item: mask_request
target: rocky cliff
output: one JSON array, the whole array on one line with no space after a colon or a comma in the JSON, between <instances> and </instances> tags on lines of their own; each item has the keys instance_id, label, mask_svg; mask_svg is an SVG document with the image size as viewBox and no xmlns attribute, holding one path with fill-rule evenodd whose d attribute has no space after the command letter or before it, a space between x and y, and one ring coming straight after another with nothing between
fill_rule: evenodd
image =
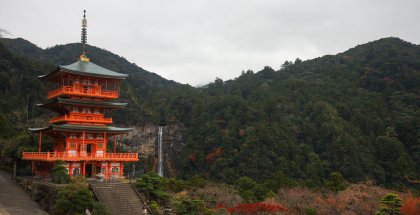
<instances>
[{"instance_id":1,"label":"rocky cliff","mask_svg":"<svg viewBox=\"0 0 420 215\"><path fill-rule=\"evenodd\" d=\"M138 152L140 156L140 164L145 171L156 170L158 135L158 125L154 124L146 124L142 126L133 126L134 130L118 139L121 148L125 151ZM181 124L170 124L163 127L162 143L164 158L164 172L166 176L176 176L176 168L178 159L184 145L182 132L186 128Z\"/></svg>"}]
</instances>

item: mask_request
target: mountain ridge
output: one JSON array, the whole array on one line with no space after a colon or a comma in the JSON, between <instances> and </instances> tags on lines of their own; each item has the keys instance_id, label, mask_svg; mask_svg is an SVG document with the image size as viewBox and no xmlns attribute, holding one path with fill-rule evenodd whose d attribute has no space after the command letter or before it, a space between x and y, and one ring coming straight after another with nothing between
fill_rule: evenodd
<instances>
[{"instance_id":1,"label":"mountain ridge","mask_svg":"<svg viewBox=\"0 0 420 215\"><path fill-rule=\"evenodd\" d=\"M78 60L80 53L80 43L70 43L61 45L57 45L43 49L34 44L29 41L22 38L11 39L9 38L1 38L1 41L12 51L22 56L28 57L34 60L38 60L53 63L59 65L64 65L72 63ZM100 64L105 62L114 61L119 58L124 64L128 64L132 65L131 69L124 72L129 74L140 71L142 73L146 72L150 73L159 78L165 79L155 73L146 70L138 66L134 63L129 62L123 57L113 53L105 49L101 48L95 46L87 45L88 49L88 56L94 61ZM120 70L121 69L116 67L111 65L112 69ZM97 56L97 52L102 52L101 57ZM173 82L175 81L168 80L166 81ZM110 63L104 63L108 65ZM100 58L104 58L103 60Z\"/></svg>"}]
</instances>

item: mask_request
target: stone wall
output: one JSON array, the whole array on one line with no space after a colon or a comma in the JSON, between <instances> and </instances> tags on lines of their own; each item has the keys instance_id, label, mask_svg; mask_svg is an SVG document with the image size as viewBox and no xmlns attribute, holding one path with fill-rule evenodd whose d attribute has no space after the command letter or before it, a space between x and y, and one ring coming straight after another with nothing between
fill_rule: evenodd
<instances>
[{"instance_id":1,"label":"stone wall","mask_svg":"<svg viewBox=\"0 0 420 215\"><path fill-rule=\"evenodd\" d=\"M36 201L43 209L50 212L55 202L59 189L65 185L59 185L51 183L39 181L34 180L30 178L21 177L17 177L16 182L27 192L28 192L32 199Z\"/></svg>"}]
</instances>

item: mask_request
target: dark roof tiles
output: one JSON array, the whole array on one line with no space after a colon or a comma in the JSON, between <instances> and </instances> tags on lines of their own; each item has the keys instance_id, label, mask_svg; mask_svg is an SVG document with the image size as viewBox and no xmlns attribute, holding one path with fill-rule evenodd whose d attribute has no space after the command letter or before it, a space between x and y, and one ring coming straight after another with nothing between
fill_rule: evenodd
<instances>
[{"instance_id":1,"label":"dark roof tiles","mask_svg":"<svg viewBox=\"0 0 420 215\"><path fill-rule=\"evenodd\" d=\"M62 72L68 72L68 73L84 75L88 76L92 76L108 78L121 79L125 79L129 75L115 72L97 65L91 62L88 62L78 61L74 63L69 65L59 65L57 69L54 71L48 74L39 76L41 78L47 78L52 76L57 73Z\"/></svg>"},{"instance_id":2,"label":"dark roof tiles","mask_svg":"<svg viewBox=\"0 0 420 215\"><path fill-rule=\"evenodd\" d=\"M56 130L57 131L76 131L99 132L120 133L125 133L129 131L133 130L133 128L122 128L110 126L106 126L86 125L66 124L62 125L57 125L53 124L48 127L40 128L29 128L29 131L35 132L46 131Z\"/></svg>"}]
</instances>

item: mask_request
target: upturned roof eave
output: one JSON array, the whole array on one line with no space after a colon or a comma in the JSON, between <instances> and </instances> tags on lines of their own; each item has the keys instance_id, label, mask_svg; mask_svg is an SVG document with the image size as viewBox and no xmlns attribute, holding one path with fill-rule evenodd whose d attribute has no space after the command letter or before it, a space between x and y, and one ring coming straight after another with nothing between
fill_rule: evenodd
<instances>
[{"instance_id":1,"label":"upturned roof eave","mask_svg":"<svg viewBox=\"0 0 420 215\"><path fill-rule=\"evenodd\" d=\"M51 102L43 104L37 104L37 106L44 108L50 107L54 105L61 104L83 105L90 106L104 107L111 108L122 108L127 106L129 104L127 103L120 103L114 102L98 101L80 100L70 99L56 98L51 101Z\"/></svg>"},{"instance_id":2,"label":"upturned roof eave","mask_svg":"<svg viewBox=\"0 0 420 215\"><path fill-rule=\"evenodd\" d=\"M128 74L118 73L102 67L91 62L85 62L77 61L77 62L67 65L61 65L57 66L57 68L50 73L38 76L38 78L45 79L43 80L48 80L55 76L57 74L61 72L66 72L66 73L82 75L87 76L99 77L103 78L120 79L124 79L128 77ZM82 71L82 69L86 69L86 71Z\"/></svg>"},{"instance_id":3,"label":"upturned roof eave","mask_svg":"<svg viewBox=\"0 0 420 215\"><path fill-rule=\"evenodd\" d=\"M36 133L43 131L70 131L78 131L99 132L103 132L122 134L120 133L125 133L129 132L133 130L133 128L123 128L108 126L91 126L71 125L55 125L53 124L47 127L37 128L28 128L29 131Z\"/></svg>"}]
</instances>

